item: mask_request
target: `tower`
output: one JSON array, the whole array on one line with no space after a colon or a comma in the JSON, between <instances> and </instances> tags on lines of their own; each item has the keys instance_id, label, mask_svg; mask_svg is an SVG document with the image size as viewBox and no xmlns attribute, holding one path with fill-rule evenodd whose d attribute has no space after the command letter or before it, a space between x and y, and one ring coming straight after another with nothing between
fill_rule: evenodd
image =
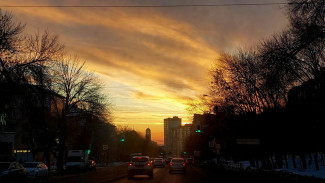
<instances>
[{"instance_id":1,"label":"tower","mask_svg":"<svg viewBox=\"0 0 325 183\"><path fill-rule=\"evenodd\" d=\"M147 141L151 141L151 131L148 127L146 130L145 138Z\"/></svg>"}]
</instances>

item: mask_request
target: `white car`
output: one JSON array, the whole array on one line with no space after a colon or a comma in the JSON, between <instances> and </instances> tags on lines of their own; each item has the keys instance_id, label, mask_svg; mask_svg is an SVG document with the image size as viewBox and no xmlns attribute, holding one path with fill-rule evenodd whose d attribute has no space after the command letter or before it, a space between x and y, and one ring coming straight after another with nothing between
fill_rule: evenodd
<instances>
[{"instance_id":1,"label":"white car","mask_svg":"<svg viewBox=\"0 0 325 183\"><path fill-rule=\"evenodd\" d=\"M15 182L17 181L22 182L25 180L26 173L26 170L20 163L16 162L0 162L0 182L6 182L4 181Z\"/></svg>"},{"instance_id":2,"label":"white car","mask_svg":"<svg viewBox=\"0 0 325 183\"><path fill-rule=\"evenodd\" d=\"M48 167L42 162L25 162L23 166L26 168L26 173L27 177L31 179L35 179L41 177L46 177L48 174Z\"/></svg>"}]
</instances>

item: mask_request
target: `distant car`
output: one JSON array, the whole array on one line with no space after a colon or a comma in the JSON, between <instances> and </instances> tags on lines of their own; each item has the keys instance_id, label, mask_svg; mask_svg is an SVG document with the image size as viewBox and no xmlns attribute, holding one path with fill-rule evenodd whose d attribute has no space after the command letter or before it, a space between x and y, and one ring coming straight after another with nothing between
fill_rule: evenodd
<instances>
[{"instance_id":1,"label":"distant car","mask_svg":"<svg viewBox=\"0 0 325 183\"><path fill-rule=\"evenodd\" d=\"M40 178L41 177L45 177L49 175L47 164L46 166L43 162L39 162L35 161L36 162L26 162L22 165L26 168L26 172L27 178L34 179Z\"/></svg>"},{"instance_id":2,"label":"distant car","mask_svg":"<svg viewBox=\"0 0 325 183\"><path fill-rule=\"evenodd\" d=\"M170 160L171 162L172 157L169 157L165 160L166 164L169 164Z\"/></svg>"},{"instance_id":3,"label":"distant car","mask_svg":"<svg viewBox=\"0 0 325 183\"><path fill-rule=\"evenodd\" d=\"M172 158L169 164L169 173L176 172L174 171L185 173L186 171L186 162L184 158Z\"/></svg>"},{"instance_id":4,"label":"distant car","mask_svg":"<svg viewBox=\"0 0 325 183\"><path fill-rule=\"evenodd\" d=\"M186 160L186 164L190 165L195 163L193 158L187 158Z\"/></svg>"},{"instance_id":5,"label":"distant car","mask_svg":"<svg viewBox=\"0 0 325 183\"><path fill-rule=\"evenodd\" d=\"M136 156L132 157L129 163L128 168L128 179L134 178L132 177L135 175L148 175L150 179L151 178L153 177L153 166L150 160L149 156Z\"/></svg>"},{"instance_id":6,"label":"distant car","mask_svg":"<svg viewBox=\"0 0 325 183\"><path fill-rule=\"evenodd\" d=\"M91 170L97 171L96 170L96 162L93 160L88 160L89 166L88 164L88 169Z\"/></svg>"},{"instance_id":7,"label":"distant car","mask_svg":"<svg viewBox=\"0 0 325 183\"><path fill-rule=\"evenodd\" d=\"M163 158L155 158L153 162L154 167L165 167L165 164Z\"/></svg>"},{"instance_id":8,"label":"distant car","mask_svg":"<svg viewBox=\"0 0 325 183\"><path fill-rule=\"evenodd\" d=\"M0 182L4 182L8 181L8 182L25 180L26 176L26 170L20 163L16 162L0 162Z\"/></svg>"}]
</instances>

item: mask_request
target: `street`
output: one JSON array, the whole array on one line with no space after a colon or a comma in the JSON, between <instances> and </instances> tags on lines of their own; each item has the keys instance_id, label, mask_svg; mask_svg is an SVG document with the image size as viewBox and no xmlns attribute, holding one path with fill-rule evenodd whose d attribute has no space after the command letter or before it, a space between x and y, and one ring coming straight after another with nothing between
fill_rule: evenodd
<instances>
[{"instance_id":1,"label":"street","mask_svg":"<svg viewBox=\"0 0 325 183\"><path fill-rule=\"evenodd\" d=\"M142 175L138 175L134 176L134 178L129 180L127 177L114 181L116 183L137 182L144 182L161 183L182 182L188 182L186 183L193 182L212 182L212 180L216 180L218 174L212 174L200 168L193 166L191 166L187 167L187 169L186 173L177 172L170 174L169 173L167 165L165 168L154 168L154 177L151 179L148 178L148 176Z\"/></svg>"},{"instance_id":2,"label":"street","mask_svg":"<svg viewBox=\"0 0 325 183\"><path fill-rule=\"evenodd\" d=\"M154 168L154 175L152 179L145 175L137 175L130 179L127 178L127 168L125 164L124 165L101 168L97 169L97 171L83 173L81 174L60 176L36 181L29 181L32 182L49 182L53 183L60 182L70 183L75 182L88 183L92 182L101 183L111 182L118 183L141 182L160 183L187 183L222 182L261 182L265 183L270 182L297 182L321 183L325 182L325 179L319 179L311 177L303 177L296 175L280 173L270 172L255 172L233 171L204 166L188 166L185 174L183 173L175 173L169 174L169 169L167 165L165 168Z\"/></svg>"}]
</instances>

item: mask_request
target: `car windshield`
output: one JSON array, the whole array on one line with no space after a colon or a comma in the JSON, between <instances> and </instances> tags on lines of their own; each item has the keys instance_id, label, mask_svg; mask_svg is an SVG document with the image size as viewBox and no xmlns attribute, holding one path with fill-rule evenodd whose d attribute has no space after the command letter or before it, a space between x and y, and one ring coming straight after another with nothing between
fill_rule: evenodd
<instances>
[{"instance_id":1,"label":"car windshield","mask_svg":"<svg viewBox=\"0 0 325 183\"><path fill-rule=\"evenodd\" d=\"M0 172L4 171L8 169L10 165L10 163L0 163Z\"/></svg>"},{"instance_id":2,"label":"car windshield","mask_svg":"<svg viewBox=\"0 0 325 183\"><path fill-rule=\"evenodd\" d=\"M133 157L131 161L134 162L147 162L149 159L150 158L142 157Z\"/></svg>"},{"instance_id":3,"label":"car windshield","mask_svg":"<svg viewBox=\"0 0 325 183\"><path fill-rule=\"evenodd\" d=\"M172 159L172 163L173 161L174 163L177 162L184 162L184 160L182 159Z\"/></svg>"},{"instance_id":4,"label":"car windshield","mask_svg":"<svg viewBox=\"0 0 325 183\"><path fill-rule=\"evenodd\" d=\"M36 168L38 164L39 163L30 162L32 163L24 163L23 167L24 166L26 168Z\"/></svg>"},{"instance_id":5,"label":"car windshield","mask_svg":"<svg viewBox=\"0 0 325 183\"><path fill-rule=\"evenodd\" d=\"M73 157L68 157L67 162L81 162L81 157L77 156L71 156Z\"/></svg>"}]
</instances>

